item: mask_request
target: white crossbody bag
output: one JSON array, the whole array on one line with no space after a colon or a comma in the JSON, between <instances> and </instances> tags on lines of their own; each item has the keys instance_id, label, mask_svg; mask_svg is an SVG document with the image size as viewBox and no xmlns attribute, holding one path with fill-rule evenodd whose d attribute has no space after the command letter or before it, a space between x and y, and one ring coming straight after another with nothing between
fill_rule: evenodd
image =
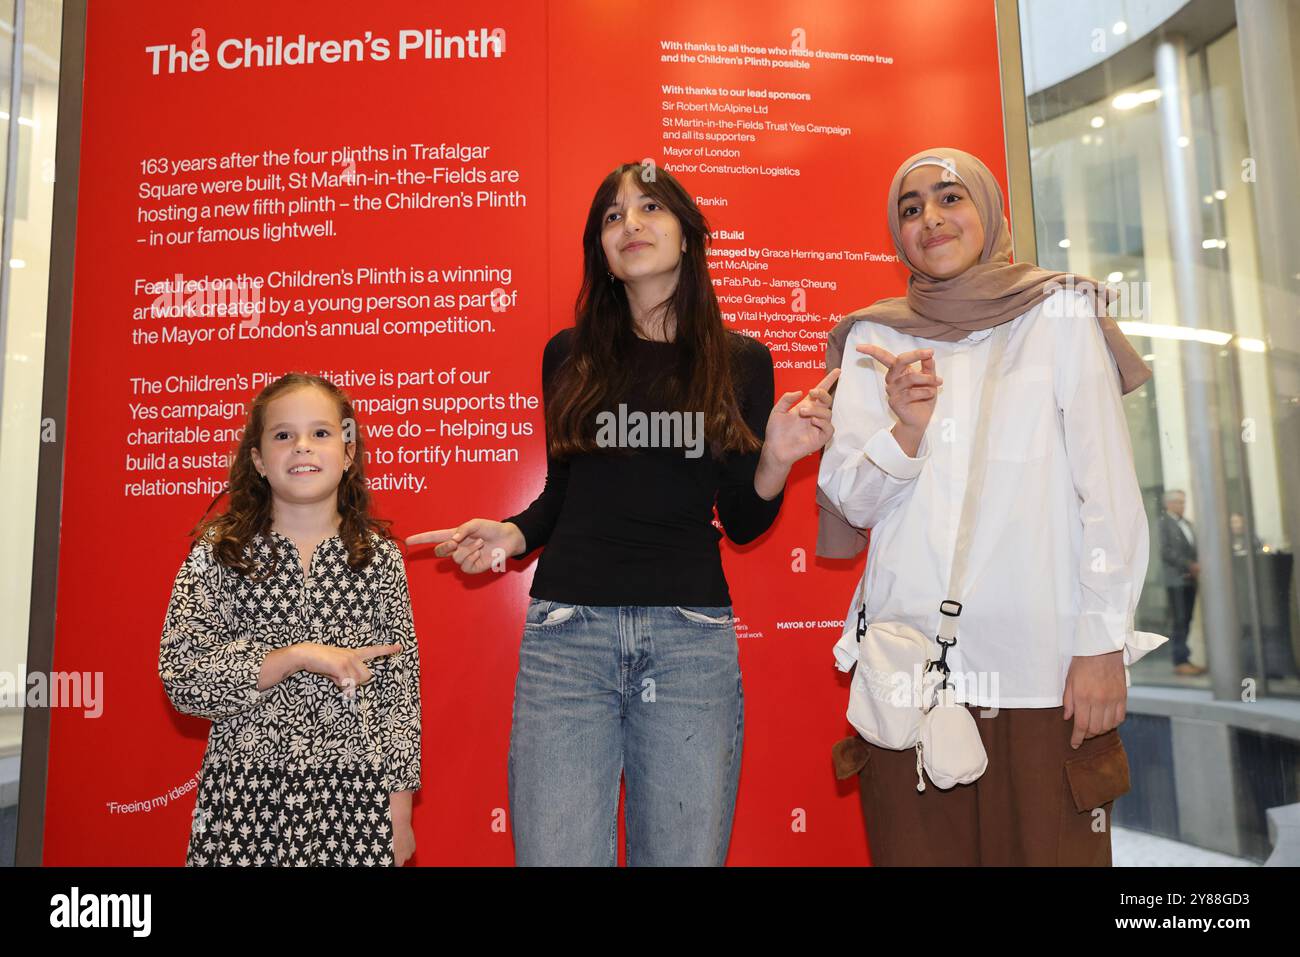
<instances>
[{"instance_id":1,"label":"white crossbody bag","mask_svg":"<svg viewBox=\"0 0 1300 957\"><path fill-rule=\"evenodd\" d=\"M925 775L941 790L977 780L987 767L987 756L973 716L963 704L957 703L949 678L948 651L957 643L957 626L975 515L983 484L993 396L1009 323L994 327L972 440L968 477L949 580L949 597L940 603L939 633L933 640L910 625L900 622L867 622L865 604L866 573L859 593L857 627L858 655L847 718L866 741L893 750L917 749L917 791L925 791Z\"/></svg>"}]
</instances>

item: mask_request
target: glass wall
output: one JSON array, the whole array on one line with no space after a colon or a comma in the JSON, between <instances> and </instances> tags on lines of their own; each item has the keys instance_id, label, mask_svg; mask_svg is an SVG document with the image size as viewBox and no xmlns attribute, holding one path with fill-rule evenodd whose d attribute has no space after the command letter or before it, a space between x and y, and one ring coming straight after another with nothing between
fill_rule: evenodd
<instances>
[{"instance_id":1,"label":"glass wall","mask_svg":"<svg viewBox=\"0 0 1300 957\"><path fill-rule=\"evenodd\" d=\"M1300 391L1299 248L1285 233L1296 200L1295 145L1297 78L1289 50L1300 50L1300 4L1283 0L1159 0L1138 4L1107 0L1020 0L1020 21L1028 112L1037 253L1040 264L1093 277L1116 288L1115 316L1154 369L1153 379L1125 400L1141 486L1148 503L1152 552L1137 625L1174 640L1133 667L1133 682L1207 688L1220 700L1300 694L1294 548L1300 523Z\"/></svg>"},{"instance_id":2,"label":"glass wall","mask_svg":"<svg viewBox=\"0 0 1300 957\"><path fill-rule=\"evenodd\" d=\"M4 247L0 262L0 334L4 348L0 377L0 526L4 544L0 551L0 670L9 690L25 687L28 619L30 598L38 450L52 218L62 0L17 0L0 5L0 214ZM0 866L13 863L22 713L11 699L22 695L6 694L0 705Z\"/></svg>"}]
</instances>

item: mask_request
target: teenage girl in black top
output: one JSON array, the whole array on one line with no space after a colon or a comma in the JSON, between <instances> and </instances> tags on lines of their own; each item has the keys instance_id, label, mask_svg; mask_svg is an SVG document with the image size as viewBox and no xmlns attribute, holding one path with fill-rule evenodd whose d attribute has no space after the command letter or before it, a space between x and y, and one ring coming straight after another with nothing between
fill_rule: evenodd
<instances>
[{"instance_id":1,"label":"teenage girl in black top","mask_svg":"<svg viewBox=\"0 0 1300 957\"><path fill-rule=\"evenodd\" d=\"M760 536L775 520L792 463L822 448L831 437L829 392L835 372L807 394L788 392L775 405L772 356L760 341L726 330L705 261L709 227L689 195L665 169L627 163L606 176L593 199L583 234L584 274L573 327L553 336L544 350L542 375L549 465L544 491L524 512L500 522L480 518L408 539L409 544L434 543L466 572L478 573L547 545L534 576L520 656L510 754L510 803L518 864L613 864L620 773L626 786L629 864L722 864L726 857L738 776L743 712L731 601L720 558L713 509L729 539L744 544Z\"/></svg>"}]
</instances>

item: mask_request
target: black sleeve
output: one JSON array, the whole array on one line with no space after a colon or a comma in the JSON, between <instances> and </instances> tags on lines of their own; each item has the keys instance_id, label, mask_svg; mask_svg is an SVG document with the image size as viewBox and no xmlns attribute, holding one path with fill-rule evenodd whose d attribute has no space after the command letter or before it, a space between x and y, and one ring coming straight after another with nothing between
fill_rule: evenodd
<instances>
[{"instance_id":1,"label":"black sleeve","mask_svg":"<svg viewBox=\"0 0 1300 957\"><path fill-rule=\"evenodd\" d=\"M729 539L738 544L751 542L770 528L779 513L784 495L784 490L769 502L760 497L754 487L754 479L761 451L742 454L730 453L724 462L716 503L718 517ZM746 337L737 366L740 408L743 418L760 441L764 439L767 421L775 401L774 369L771 354L765 345L756 339Z\"/></svg>"},{"instance_id":2,"label":"black sleeve","mask_svg":"<svg viewBox=\"0 0 1300 957\"><path fill-rule=\"evenodd\" d=\"M516 557L521 559L547 542L555 525L565 498L569 473L569 462L551 457L548 450L546 481L541 493L524 511L501 521L515 523L525 538L525 551ZM542 367L543 409L548 407L555 373L570 353L573 332L571 328L557 333L548 342L544 350Z\"/></svg>"}]
</instances>

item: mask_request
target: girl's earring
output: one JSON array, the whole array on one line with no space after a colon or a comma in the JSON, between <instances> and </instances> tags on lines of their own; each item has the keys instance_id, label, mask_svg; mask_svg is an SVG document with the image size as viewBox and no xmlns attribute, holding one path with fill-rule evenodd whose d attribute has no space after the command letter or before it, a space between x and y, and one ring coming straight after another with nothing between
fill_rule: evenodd
<instances>
[{"instance_id":1,"label":"girl's earring","mask_svg":"<svg viewBox=\"0 0 1300 957\"><path fill-rule=\"evenodd\" d=\"M609 283L613 285L614 277L611 271L607 271L607 278Z\"/></svg>"}]
</instances>

